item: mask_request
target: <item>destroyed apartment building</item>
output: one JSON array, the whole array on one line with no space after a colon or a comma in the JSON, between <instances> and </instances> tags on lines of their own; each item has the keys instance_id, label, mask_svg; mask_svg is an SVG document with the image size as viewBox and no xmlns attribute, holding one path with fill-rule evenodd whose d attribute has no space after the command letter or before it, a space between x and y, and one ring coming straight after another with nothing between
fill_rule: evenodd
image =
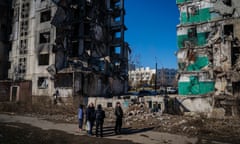
<instances>
[{"instance_id":1,"label":"destroyed apartment building","mask_svg":"<svg viewBox=\"0 0 240 144\"><path fill-rule=\"evenodd\" d=\"M118 95L127 91L128 53L131 51L128 45L124 40L124 33L126 29L124 22L125 11L124 6L124 0L12 0L12 32L9 37L11 45L9 56L10 67L8 71L8 79L10 79L10 86L9 90L10 100L15 101L31 101L32 103L45 102L50 102L60 100L64 103L84 102L86 97L109 97L114 95Z\"/></svg>"},{"instance_id":2,"label":"destroyed apartment building","mask_svg":"<svg viewBox=\"0 0 240 144\"><path fill-rule=\"evenodd\" d=\"M177 4L180 12L180 23L177 27L177 43L179 49L177 53L178 63L178 70L179 74L178 79L179 95L180 95L179 99L185 107L187 109L191 111L206 112L211 112L215 109L221 109L225 115L235 115L239 114L240 105L239 100L240 102L240 5L239 0L177 0Z\"/></svg>"}]
</instances>

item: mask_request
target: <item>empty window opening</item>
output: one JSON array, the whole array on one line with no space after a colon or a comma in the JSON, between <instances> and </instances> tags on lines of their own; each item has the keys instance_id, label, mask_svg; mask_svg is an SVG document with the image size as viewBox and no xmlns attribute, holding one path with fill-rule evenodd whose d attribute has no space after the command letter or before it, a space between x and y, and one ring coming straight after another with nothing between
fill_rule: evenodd
<instances>
[{"instance_id":1,"label":"empty window opening","mask_svg":"<svg viewBox=\"0 0 240 144\"><path fill-rule=\"evenodd\" d=\"M21 29L20 30L21 36L25 36L28 35L28 22L29 21L26 20L22 21L20 27Z\"/></svg>"},{"instance_id":2,"label":"empty window opening","mask_svg":"<svg viewBox=\"0 0 240 144\"><path fill-rule=\"evenodd\" d=\"M26 71L26 58L21 58L19 59L18 72L24 74Z\"/></svg>"},{"instance_id":3,"label":"empty window opening","mask_svg":"<svg viewBox=\"0 0 240 144\"><path fill-rule=\"evenodd\" d=\"M49 65L49 54L39 54L38 63L40 65Z\"/></svg>"},{"instance_id":4,"label":"empty window opening","mask_svg":"<svg viewBox=\"0 0 240 144\"><path fill-rule=\"evenodd\" d=\"M22 54L27 54L27 40L25 39L26 40L21 40L20 43L20 49L19 53Z\"/></svg>"},{"instance_id":5,"label":"empty window opening","mask_svg":"<svg viewBox=\"0 0 240 144\"><path fill-rule=\"evenodd\" d=\"M107 105L108 108L112 107L112 103L110 102L108 102Z\"/></svg>"},{"instance_id":6,"label":"empty window opening","mask_svg":"<svg viewBox=\"0 0 240 144\"><path fill-rule=\"evenodd\" d=\"M223 3L228 6L232 6L232 1L230 0L223 0Z\"/></svg>"},{"instance_id":7,"label":"empty window opening","mask_svg":"<svg viewBox=\"0 0 240 144\"><path fill-rule=\"evenodd\" d=\"M90 30L91 28L89 24L85 24L84 27L84 35L85 35L89 36L90 34Z\"/></svg>"},{"instance_id":8,"label":"empty window opening","mask_svg":"<svg viewBox=\"0 0 240 144\"><path fill-rule=\"evenodd\" d=\"M38 88L40 89L44 89L48 88L48 78L46 77L39 77L38 80Z\"/></svg>"},{"instance_id":9,"label":"empty window opening","mask_svg":"<svg viewBox=\"0 0 240 144\"><path fill-rule=\"evenodd\" d=\"M116 32L115 34L115 38L120 38L121 36L121 32Z\"/></svg>"},{"instance_id":10,"label":"empty window opening","mask_svg":"<svg viewBox=\"0 0 240 144\"><path fill-rule=\"evenodd\" d=\"M115 3L115 8L120 8L121 6L121 2L120 1Z\"/></svg>"},{"instance_id":11,"label":"empty window opening","mask_svg":"<svg viewBox=\"0 0 240 144\"><path fill-rule=\"evenodd\" d=\"M199 15L199 6L188 6L187 9L187 15L188 17L192 16Z\"/></svg>"},{"instance_id":12,"label":"empty window opening","mask_svg":"<svg viewBox=\"0 0 240 144\"><path fill-rule=\"evenodd\" d=\"M240 57L240 47L233 47L231 52L231 56L232 60L231 59L232 65L232 66L236 65L236 64L238 61L239 55Z\"/></svg>"},{"instance_id":13,"label":"empty window opening","mask_svg":"<svg viewBox=\"0 0 240 144\"><path fill-rule=\"evenodd\" d=\"M44 33L40 33L40 38L39 42L40 44L45 43L49 43L50 41L50 32L42 32Z\"/></svg>"},{"instance_id":14,"label":"empty window opening","mask_svg":"<svg viewBox=\"0 0 240 144\"><path fill-rule=\"evenodd\" d=\"M120 54L121 52L121 47L115 47L115 54Z\"/></svg>"},{"instance_id":15,"label":"empty window opening","mask_svg":"<svg viewBox=\"0 0 240 144\"><path fill-rule=\"evenodd\" d=\"M79 53L79 42L78 41L74 41L73 43L72 41L72 49L71 56L74 57L78 57Z\"/></svg>"},{"instance_id":16,"label":"empty window opening","mask_svg":"<svg viewBox=\"0 0 240 144\"><path fill-rule=\"evenodd\" d=\"M48 11L42 12L40 15L40 22L42 23L43 22L50 21L51 17L51 12L49 9Z\"/></svg>"},{"instance_id":17,"label":"empty window opening","mask_svg":"<svg viewBox=\"0 0 240 144\"><path fill-rule=\"evenodd\" d=\"M85 40L84 45L85 50L91 50L91 42L86 41Z\"/></svg>"},{"instance_id":18,"label":"empty window opening","mask_svg":"<svg viewBox=\"0 0 240 144\"><path fill-rule=\"evenodd\" d=\"M197 30L195 26L194 28L192 28L188 29L188 38L196 38L197 36Z\"/></svg>"},{"instance_id":19,"label":"empty window opening","mask_svg":"<svg viewBox=\"0 0 240 144\"><path fill-rule=\"evenodd\" d=\"M72 86L73 82L73 76L70 72L69 74L60 74L56 75L56 79L54 84L56 88L57 87L64 87L64 88L68 87L72 87L73 85Z\"/></svg>"},{"instance_id":20,"label":"empty window opening","mask_svg":"<svg viewBox=\"0 0 240 144\"><path fill-rule=\"evenodd\" d=\"M113 20L116 22L120 22L121 21L121 17L117 17Z\"/></svg>"},{"instance_id":21,"label":"empty window opening","mask_svg":"<svg viewBox=\"0 0 240 144\"><path fill-rule=\"evenodd\" d=\"M224 28L224 35L228 36L233 35L233 25L225 25Z\"/></svg>"}]
</instances>

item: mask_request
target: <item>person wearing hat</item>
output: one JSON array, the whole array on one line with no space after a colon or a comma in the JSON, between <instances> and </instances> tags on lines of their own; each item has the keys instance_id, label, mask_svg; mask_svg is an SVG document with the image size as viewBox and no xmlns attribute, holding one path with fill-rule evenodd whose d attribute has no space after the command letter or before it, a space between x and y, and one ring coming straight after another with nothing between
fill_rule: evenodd
<instances>
[{"instance_id":1,"label":"person wearing hat","mask_svg":"<svg viewBox=\"0 0 240 144\"><path fill-rule=\"evenodd\" d=\"M116 119L115 126L115 134L120 134L121 132L122 122L123 114L123 110L122 110L120 102L118 102L116 103L115 112Z\"/></svg>"}]
</instances>

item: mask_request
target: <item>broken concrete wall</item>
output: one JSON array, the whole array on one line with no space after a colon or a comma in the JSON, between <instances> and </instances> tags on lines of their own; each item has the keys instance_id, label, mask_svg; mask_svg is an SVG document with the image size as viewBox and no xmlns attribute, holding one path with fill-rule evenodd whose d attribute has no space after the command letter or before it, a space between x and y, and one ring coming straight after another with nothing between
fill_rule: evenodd
<instances>
[{"instance_id":1,"label":"broken concrete wall","mask_svg":"<svg viewBox=\"0 0 240 144\"><path fill-rule=\"evenodd\" d=\"M16 0L12 6L14 12L13 21L13 29L11 38L12 42L12 49L8 56L11 63L11 67L8 72L8 77L14 81L19 80L32 80L32 95L35 97L33 101L37 100L44 101L36 96L49 96L50 101L58 89L59 94L64 97L83 96L87 95L96 96L101 96L124 93L127 89L127 71L128 53L130 50L128 45L124 40L124 32L126 28L124 24L124 17L125 13L124 6L124 0L115 1L109 0L88 1L84 0L75 1L67 0L58 1L54 0L35 1L27 0L22 1ZM59 76L65 77L67 75L71 75L66 79L59 82Z\"/></svg>"},{"instance_id":2,"label":"broken concrete wall","mask_svg":"<svg viewBox=\"0 0 240 144\"><path fill-rule=\"evenodd\" d=\"M123 81L127 79L127 54L129 49L124 40L124 33L125 29L124 22L124 0L116 1L107 0L95 1L89 1L81 0L77 2L71 1L64 1L60 2L52 0L58 7L56 12L51 22L56 28L56 36L54 49L56 65L55 63L56 72L65 71L70 68L73 72L81 71L84 76L80 76L74 77L74 95L103 96L123 93L126 91L127 83ZM109 11L109 13L105 13L104 10Z\"/></svg>"},{"instance_id":3,"label":"broken concrete wall","mask_svg":"<svg viewBox=\"0 0 240 144\"><path fill-rule=\"evenodd\" d=\"M179 94L182 96L212 96L213 102L213 107L216 106L215 103L222 103L222 107L229 109L230 105L234 106L236 110L237 99L239 92L234 85L240 81L240 77L238 68L239 62L239 56L240 52L239 47L239 33L240 35L239 26L239 5L237 0L228 0L224 1L218 0L204 0L200 1L177 1L181 15L180 16L180 24L177 29L179 51L177 53L179 69ZM228 100L226 98L222 99L222 97L227 97L235 100L235 102L231 101L231 105L224 103ZM230 111L225 109L227 114Z\"/></svg>"},{"instance_id":4,"label":"broken concrete wall","mask_svg":"<svg viewBox=\"0 0 240 144\"><path fill-rule=\"evenodd\" d=\"M152 110L156 110L156 108L158 112L162 112L164 111L166 106L165 105L164 98L161 96L148 96L140 97L134 96L124 95L120 97L119 96L115 96L111 98L95 97L88 97L87 104L93 103L96 107L99 103L100 104L104 107L102 108L115 108L117 102L120 102L123 109L125 111L135 104L140 105L142 104L143 105L151 111Z\"/></svg>"},{"instance_id":5,"label":"broken concrete wall","mask_svg":"<svg viewBox=\"0 0 240 144\"><path fill-rule=\"evenodd\" d=\"M178 97L177 99L180 104L181 102L181 106L179 108L182 110L180 111L187 112L189 111L194 112L209 113L211 112L213 107L212 108L213 104L213 99L210 97L188 97L186 98L182 97Z\"/></svg>"}]
</instances>

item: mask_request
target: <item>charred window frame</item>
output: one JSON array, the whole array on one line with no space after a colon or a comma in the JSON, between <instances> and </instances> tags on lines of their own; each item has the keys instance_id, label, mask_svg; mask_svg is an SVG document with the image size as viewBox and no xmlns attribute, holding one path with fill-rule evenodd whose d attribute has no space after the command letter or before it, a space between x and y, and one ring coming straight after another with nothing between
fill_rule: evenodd
<instances>
[{"instance_id":1,"label":"charred window frame","mask_svg":"<svg viewBox=\"0 0 240 144\"><path fill-rule=\"evenodd\" d=\"M38 84L38 88L41 89L47 89L48 87L48 78L46 77L39 77L37 82Z\"/></svg>"},{"instance_id":2,"label":"charred window frame","mask_svg":"<svg viewBox=\"0 0 240 144\"><path fill-rule=\"evenodd\" d=\"M49 54L39 54L38 59L38 65L42 66L45 65L49 65Z\"/></svg>"},{"instance_id":3,"label":"charred window frame","mask_svg":"<svg viewBox=\"0 0 240 144\"><path fill-rule=\"evenodd\" d=\"M39 42L40 44L49 43L50 41L50 31L46 32L43 32L39 34Z\"/></svg>"},{"instance_id":4,"label":"charred window frame","mask_svg":"<svg viewBox=\"0 0 240 144\"><path fill-rule=\"evenodd\" d=\"M40 23L41 23L45 22L50 21L51 17L51 10L46 10L48 11L41 12L40 15Z\"/></svg>"}]
</instances>

